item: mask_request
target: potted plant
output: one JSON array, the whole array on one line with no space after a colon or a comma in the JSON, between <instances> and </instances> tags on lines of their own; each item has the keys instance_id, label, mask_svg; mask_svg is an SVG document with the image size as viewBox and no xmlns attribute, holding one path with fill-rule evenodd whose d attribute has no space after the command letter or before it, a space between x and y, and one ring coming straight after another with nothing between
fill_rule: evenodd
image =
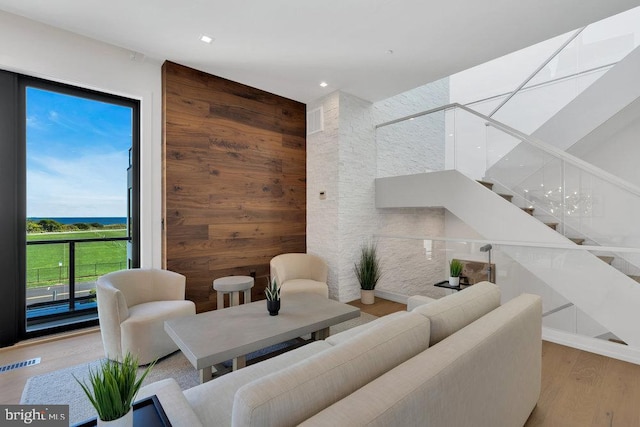
<instances>
[{"instance_id":1,"label":"potted plant","mask_svg":"<svg viewBox=\"0 0 640 427\"><path fill-rule=\"evenodd\" d=\"M280 290L274 277L270 282L270 283L265 290L267 301L267 307L270 315L274 316L278 314L280 307Z\"/></svg>"},{"instance_id":2,"label":"potted plant","mask_svg":"<svg viewBox=\"0 0 640 427\"><path fill-rule=\"evenodd\" d=\"M369 243L361 246L360 261L354 264L354 270L361 287L361 302L364 304L372 304L375 302L374 289L381 276L381 270L379 261L377 255L377 249L375 244Z\"/></svg>"},{"instance_id":3,"label":"potted plant","mask_svg":"<svg viewBox=\"0 0 640 427\"><path fill-rule=\"evenodd\" d=\"M89 386L74 377L80 385L98 414L97 426L133 426L133 412L132 405L136 395L140 388L144 379L156 362L151 363L137 380L138 361L128 352L121 363L108 360L99 368L95 371L89 370Z\"/></svg>"},{"instance_id":4,"label":"potted plant","mask_svg":"<svg viewBox=\"0 0 640 427\"><path fill-rule=\"evenodd\" d=\"M459 286L460 277L462 273L463 265L461 261L456 259L452 259L449 264L450 275L449 280L450 285L455 287Z\"/></svg>"}]
</instances>

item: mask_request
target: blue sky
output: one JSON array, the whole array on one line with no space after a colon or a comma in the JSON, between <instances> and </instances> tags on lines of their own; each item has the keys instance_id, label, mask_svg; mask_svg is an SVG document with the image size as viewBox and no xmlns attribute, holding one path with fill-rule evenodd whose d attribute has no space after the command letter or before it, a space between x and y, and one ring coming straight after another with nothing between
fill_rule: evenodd
<instances>
[{"instance_id":1,"label":"blue sky","mask_svg":"<svg viewBox=\"0 0 640 427\"><path fill-rule=\"evenodd\" d=\"M27 217L126 217L126 170L128 166L128 152L131 142L132 112L130 108L28 87L27 95Z\"/></svg>"}]
</instances>

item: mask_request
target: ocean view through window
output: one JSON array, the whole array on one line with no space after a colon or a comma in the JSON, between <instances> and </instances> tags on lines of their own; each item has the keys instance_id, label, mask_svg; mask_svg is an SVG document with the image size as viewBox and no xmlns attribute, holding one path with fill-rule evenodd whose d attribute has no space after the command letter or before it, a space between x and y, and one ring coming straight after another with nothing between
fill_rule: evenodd
<instances>
[{"instance_id":1,"label":"ocean view through window","mask_svg":"<svg viewBox=\"0 0 640 427\"><path fill-rule=\"evenodd\" d=\"M137 197L131 197L135 185L134 162L137 158L137 104L101 94L43 83L24 86L26 168L25 327L27 334L73 325L97 321L95 282L103 274L136 266L138 257L133 243L137 226L132 217L137 210Z\"/></svg>"}]
</instances>

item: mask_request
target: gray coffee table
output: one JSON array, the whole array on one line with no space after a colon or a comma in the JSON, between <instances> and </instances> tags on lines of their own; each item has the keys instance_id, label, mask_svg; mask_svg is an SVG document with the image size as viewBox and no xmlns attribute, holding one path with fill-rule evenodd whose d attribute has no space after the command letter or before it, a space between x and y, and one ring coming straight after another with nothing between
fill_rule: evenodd
<instances>
[{"instance_id":1,"label":"gray coffee table","mask_svg":"<svg viewBox=\"0 0 640 427\"><path fill-rule=\"evenodd\" d=\"M200 371L201 383L212 378L212 366L234 358L234 369L243 368L246 363L245 356L249 353L311 333L314 339L326 339L329 335L329 326L359 317L361 311L356 307L330 300L318 294L288 294L282 299L281 308L277 316L270 316L264 300L166 321L164 326L165 330L196 369Z\"/></svg>"}]
</instances>

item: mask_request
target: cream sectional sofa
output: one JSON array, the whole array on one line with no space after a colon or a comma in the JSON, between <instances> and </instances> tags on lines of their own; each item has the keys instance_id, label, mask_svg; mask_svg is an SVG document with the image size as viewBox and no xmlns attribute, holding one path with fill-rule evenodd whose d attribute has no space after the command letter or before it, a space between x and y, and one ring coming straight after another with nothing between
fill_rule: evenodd
<instances>
[{"instance_id":1,"label":"cream sectional sofa","mask_svg":"<svg viewBox=\"0 0 640 427\"><path fill-rule=\"evenodd\" d=\"M234 372L182 392L173 378L144 386L138 398L157 394L173 426L283 426L294 425L315 426L488 426L522 426L535 406L540 392L541 372L541 300L535 295L522 295L501 306L499 288L486 281L450 296L418 305L410 312L395 313Z\"/></svg>"}]
</instances>

